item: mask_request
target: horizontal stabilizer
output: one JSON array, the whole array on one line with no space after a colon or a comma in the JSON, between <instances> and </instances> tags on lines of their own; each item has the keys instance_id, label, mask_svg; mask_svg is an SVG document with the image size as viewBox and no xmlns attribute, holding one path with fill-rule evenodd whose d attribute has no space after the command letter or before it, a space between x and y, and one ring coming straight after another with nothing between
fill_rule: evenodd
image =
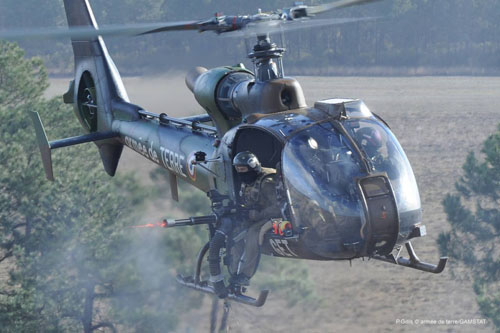
<instances>
[{"instance_id":1,"label":"horizontal stabilizer","mask_svg":"<svg viewBox=\"0 0 500 333\"><path fill-rule=\"evenodd\" d=\"M44 128L40 118L38 112L30 112L35 128L38 145L42 156L42 160L47 179L54 182L51 154L51 150L54 149L71 146L84 143L98 141L113 138L118 136L118 134L111 132L95 132L84 135L52 141L48 141Z\"/></svg>"},{"instance_id":2,"label":"horizontal stabilizer","mask_svg":"<svg viewBox=\"0 0 500 333\"><path fill-rule=\"evenodd\" d=\"M54 181L52 165L51 152L50 146L43 126L40 118L38 112L33 112L33 110L30 114L32 118L35 128L38 145L40 150L43 164L47 180Z\"/></svg>"}]
</instances>

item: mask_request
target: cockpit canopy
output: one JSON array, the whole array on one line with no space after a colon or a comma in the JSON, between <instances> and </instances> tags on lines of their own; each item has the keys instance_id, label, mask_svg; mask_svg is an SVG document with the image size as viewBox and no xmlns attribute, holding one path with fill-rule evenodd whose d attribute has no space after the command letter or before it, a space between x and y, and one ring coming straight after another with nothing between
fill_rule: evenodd
<instances>
[{"instance_id":1,"label":"cockpit canopy","mask_svg":"<svg viewBox=\"0 0 500 333\"><path fill-rule=\"evenodd\" d=\"M379 120L373 115L362 101L338 100L327 100L320 106L322 111L327 112L331 117L299 130L287 141L282 154L283 174L288 191L290 204L295 224L303 228L311 251L319 255L331 258L336 256L342 249L350 244L361 244L364 240L366 218L358 188L357 179L373 174L386 174L393 188L401 221L416 224L420 215L414 212L420 212L420 200L417 185L410 165L403 150L392 132ZM410 216L411 221L403 221Z\"/></svg>"},{"instance_id":2,"label":"cockpit canopy","mask_svg":"<svg viewBox=\"0 0 500 333\"><path fill-rule=\"evenodd\" d=\"M397 237L404 241L414 226L421 221L421 207L417 185L409 162L399 143L386 124L371 112L362 101L349 99L330 99L317 102L314 108L256 116L240 127L232 146L233 153L245 150L251 151L271 169L280 167L285 186L289 217L297 229L312 258L348 259L367 253L363 246L369 237L367 209L360 187L360 180L370 176L380 175L389 183L397 211Z\"/></svg>"}]
</instances>

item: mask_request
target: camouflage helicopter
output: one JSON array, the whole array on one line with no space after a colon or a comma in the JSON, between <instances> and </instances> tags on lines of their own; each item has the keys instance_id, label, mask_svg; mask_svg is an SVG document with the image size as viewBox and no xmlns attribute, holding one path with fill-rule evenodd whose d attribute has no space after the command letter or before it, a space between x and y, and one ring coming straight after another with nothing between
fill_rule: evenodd
<instances>
[{"instance_id":1,"label":"camouflage helicopter","mask_svg":"<svg viewBox=\"0 0 500 333\"><path fill-rule=\"evenodd\" d=\"M63 0L70 30L2 33L0 38L15 38L53 36L71 36L75 65L75 77L64 96L64 102L74 105L74 112L87 134L48 142L39 114L31 112L47 178L54 181L51 157L52 149L90 142L96 143L106 172L111 176L115 174L123 148L127 146L168 171L172 197L178 201L177 183L179 178L206 193L211 201L213 214L177 220L166 219L159 225L163 227L209 225L209 239L199 253L193 276L178 276L177 281L184 286L253 306L263 306L269 293L264 289L256 299L246 295L246 285L229 280L228 286L221 268L221 260L228 268L230 278L236 274L232 266L237 234L247 231L250 207L242 196L245 180L232 161L241 153L251 154L253 164L272 171L274 204L277 208L258 231L259 253L279 257L315 260L348 260L367 257L432 273L442 273L448 258L442 257L437 265L419 261L410 241L426 234L417 184L408 159L388 125L359 99L331 98L318 101L311 108L306 105L304 94L298 80L284 76L282 57L285 49L274 44L269 37L272 32L333 23L332 19L318 20L313 16L327 11L373 2L373 0L344 0L317 6L308 6L300 3L274 12L232 16L217 15L207 20L98 27L87 0ZM106 49L102 36L117 35L139 35L176 30L214 31L218 34L229 33L256 36L257 42L248 55L254 64L254 72L241 65L208 69L197 67L186 75L186 84L206 114L184 118L173 118L164 113L156 114L130 103L119 73ZM201 269L208 252L210 280L202 280ZM333 24L350 22L354 19L337 19ZM403 246L408 251L408 258L401 255Z\"/></svg>"}]
</instances>

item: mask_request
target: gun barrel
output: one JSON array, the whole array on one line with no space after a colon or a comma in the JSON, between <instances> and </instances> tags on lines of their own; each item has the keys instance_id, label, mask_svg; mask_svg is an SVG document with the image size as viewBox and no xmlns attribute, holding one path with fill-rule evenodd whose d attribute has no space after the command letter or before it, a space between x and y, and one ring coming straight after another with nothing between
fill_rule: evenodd
<instances>
[{"instance_id":1,"label":"gun barrel","mask_svg":"<svg viewBox=\"0 0 500 333\"><path fill-rule=\"evenodd\" d=\"M192 217L183 219L169 220L165 220L163 226L166 228L181 226L188 226L217 223L217 216L215 215L205 215L207 216Z\"/></svg>"}]
</instances>

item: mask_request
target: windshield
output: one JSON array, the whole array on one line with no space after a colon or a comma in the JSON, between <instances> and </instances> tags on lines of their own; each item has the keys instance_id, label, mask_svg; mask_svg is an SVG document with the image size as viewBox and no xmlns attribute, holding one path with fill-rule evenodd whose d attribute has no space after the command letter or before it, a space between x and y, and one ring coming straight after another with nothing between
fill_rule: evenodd
<instances>
[{"instance_id":1,"label":"windshield","mask_svg":"<svg viewBox=\"0 0 500 333\"><path fill-rule=\"evenodd\" d=\"M327 257L334 257L331 253L339 252L344 243L361 243L361 237L363 208L356 190L355 178L363 176L361 159L354 152L347 139L335 131L331 123L325 122L302 131L292 137L286 145L283 154L283 172L296 225L305 228L304 238L310 250L317 254Z\"/></svg>"},{"instance_id":2,"label":"windshield","mask_svg":"<svg viewBox=\"0 0 500 333\"><path fill-rule=\"evenodd\" d=\"M355 195L356 189L355 184L351 181L356 177L361 176L361 161L355 154L346 139L334 130L330 123L322 123L301 132L292 139L287 145L284 160L285 173L302 176L294 178L293 183L294 187L315 200L325 209L329 209L330 201L325 199L324 194L335 201L349 199Z\"/></svg>"},{"instance_id":3,"label":"windshield","mask_svg":"<svg viewBox=\"0 0 500 333\"><path fill-rule=\"evenodd\" d=\"M358 188L358 179L368 176L365 161L369 167L370 174L386 173L394 192L398 211L401 230L409 231L412 226L421 221L421 210L419 194L414 175L408 160L396 138L388 128L374 118L349 118L340 122L346 131L344 135L329 122L318 123L297 133L286 143L282 156L283 174L287 189L292 218L297 227L303 230L304 243L312 252L323 257L336 258L338 253L349 251L358 252L365 239L367 218ZM358 150L350 143L355 142ZM363 154L363 161L358 151Z\"/></svg>"}]
</instances>

